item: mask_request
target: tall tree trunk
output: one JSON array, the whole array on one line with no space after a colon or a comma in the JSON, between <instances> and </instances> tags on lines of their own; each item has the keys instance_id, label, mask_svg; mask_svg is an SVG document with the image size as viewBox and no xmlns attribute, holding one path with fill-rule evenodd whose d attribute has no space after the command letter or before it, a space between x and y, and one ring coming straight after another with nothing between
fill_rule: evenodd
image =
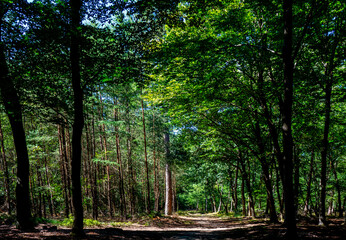
<instances>
[{"instance_id":1,"label":"tall tree trunk","mask_svg":"<svg viewBox=\"0 0 346 240\"><path fill-rule=\"evenodd\" d=\"M128 135L126 142L127 144L127 161L129 172L129 181L128 179L129 185L129 189L130 211L132 216L135 212L136 203L135 182L135 176L132 158L132 135L130 119L129 99L126 99L126 112L125 116L126 120L126 127Z\"/></svg>"},{"instance_id":2,"label":"tall tree trunk","mask_svg":"<svg viewBox=\"0 0 346 240\"><path fill-rule=\"evenodd\" d=\"M118 165L119 179L119 186L121 210L121 215L124 217L126 217L127 212L126 205L125 190L124 185L124 178L122 162L121 153L120 143L119 130L117 126L118 125L115 125L116 145L117 161ZM114 112L114 120L115 122L119 121L118 110L116 107L117 107L117 103L116 99L114 99L114 103L115 107Z\"/></svg>"},{"instance_id":3,"label":"tall tree trunk","mask_svg":"<svg viewBox=\"0 0 346 240\"><path fill-rule=\"evenodd\" d=\"M173 209L173 196L172 175L170 163L170 158L169 139L169 134L167 131L164 136L165 145L166 157L166 161L165 176L166 180L165 181L166 185L165 202L165 215L172 215Z\"/></svg>"},{"instance_id":4,"label":"tall tree trunk","mask_svg":"<svg viewBox=\"0 0 346 240\"><path fill-rule=\"evenodd\" d=\"M83 235L83 212L81 188L81 180L80 176L81 170L81 140L84 123L83 110L83 92L81 87L80 62L80 34L79 30L80 24L80 16L81 0L70 0L71 16L71 46L70 55L72 78L72 83L74 102L74 120L73 124L72 147L72 161L71 165L72 169L72 173L71 177L72 181L72 196L74 211L74 219L72 233L77 236Z\"/></svg>"},{"instance_id":5,"label":"tall tree trunk","mask_svg":"<svg viewBox=\"0 0 346 240\"><path fill-rule=\"evenodd\" d=\"M322 143L321 162L321 191L320 202L319 221L319 225L325 225L326 219L325 215L326 189L327 175L326 177L327 167L327 157L329 145L328 137L329 133L330 123L331 101L332 83L332 78L331 76L327 76L327 81L325 90L326 94L325 99L325 116L324 135Z\"/></svg>"},{"instance_id":6,"label":"tall tree trunk","mask_svg":"<svg viewBox=\"0 0 346 240\"><path fill-rule=\"evenodd\" d=\"M44 165L45 163L45 169L46 183L48 187L49 195L49 205L51 216L52 216L56 215L53 199L53 193L51 187L49 175L48 163L47 163L48 161L46 156L44 159L45 160ZM46 151L47 153L47 150Z\"/></svg>"},{"instance_id":7,"label":"tall tree trunk","mask_svg":"<svg viewBox=\"0 0 346 240\"><path fill-rule=\"evenodd\" d=\"M298 209L299 193L300 179L300 175L299 171L300 167L300 160L298 152L298 150L295 146L294 148L294 186L294 195L295 203L296 215L298 211Z\"/></svg>"},{"instance_id":8,"label":"tall tree trunk","mask_svg":"<svg viewBox=\"0 0 346 240\"><path fill-rule=\"evenodd\" d=\"M159 164L158 161L156 154L156 142L155 125L155 115L153 112L153 152L154 170L154 192L155 200L154 207L154 211L157 212L159 211L159 187L158 176L158 172L157 165Z\"/></svg>"},{"instance_id":9,"label":"tall tree trunk","mask_svg":"<svg viewBox=\"0 0 346 240\"><path fill-rule=\"evenodd\" d=\"M8 215L11 215L12 211L11 197L10 190L10 184L8 166L7 161L4 144L4 139L1 122L0 120L0 137L1 153L2 161L3 165L5 182L6 200L7 209Z\"/></svg>"},{"instance_id":10,"label":"tall tree trunk","mask_svg":"<svg viewBox=\"0 0 346 240\"><path fill-rule=\"evenodd\" d=\"M107 181L106 186L107 184L107 197L108 211L110 215L110 217L113 217L113 213L111 197L111 186L110 188L111 183L110 172L110 167L108 163L106 166ZM103 140L103 145L104 155L103 159L106 161L108 161L107 139L106 132L105 124L103 122L102 124L101 128L102 132L102 135L100 135L101 141ZM103 121L104 119L103 114L104 116L104 109L101 93L101 89L99 89L100 93L99 100L100 98L100 119Z\"/></svg>"},{"instance_id":11,"label":"tall tree trunk","mask_svg":"<svg viewBox=\"0 0 346 240\"><path fill-rule=\"evenodd\" d=\"M65 163L65 157L66 159L64 144L63 145L64 137L64 129L59 123L58 128L58 133L59 147L60 163L61 181L62 179L64 197L65 201L65 217L68 218L69 216L69 209L70 211L69 202L70 202L69 199L68 189L69 187L67 183L67 177Z\"/></svg>"},{"instance_id":12,"label":"tall tree trunk","mask_svg":"<svg viewBox=\"0 0 346 240\"><path fill-rule=\"evenodd\" d=\"M311 186L312 178L314 163L314 152L312 149L311 154L310 167L308 176L307 189L307 193L305 201L304 212L305 215L307 215L307 214L310 209L309 205L311 194Z\"/></svg>"},{"instance_id":13,"label":"tall tree trunk","mask_svg":"<svg viewBox=\"0 0 346 240\"><path fill-rule=\"evenodd\" d=\"M268 205L270 213L270 222L276 223L279 221L278 220L275 208L275 204L272 187L272 183L270 178L269 169L269 165L265 156L265 147L263 142L262 139L260 126L258 121L257 120L255 132L256 132L257 143L259 148L259 159L261 164L266 190L268 201Z\"/></svg>"},{"instance_id":14,"label":"tall tree trunk","mask_svg":"<svg viewBox=\"0 0 346 240\"><path fill-rule=\"evenodd\" d=\"M147 204L146 202L147 210L146 208L147 213L150 213L151 211L150 191L150 190L149 171L147 155L147 151L146 136L145 120L144 111L144 107L143 100L141 100L142 112L143 129L144 147L145 164L146 170L146 179L147 191L147 195L146 200L147 198Z\"/></svg>"},{"instance_id":15,"label":"tall tree trunk","mask_svg":"<svg viewBox=\"0 0 346 240\"><path fill-rule=\"evenodd\" d=\"M238 195L237 191L238 185L238 180L239 166L239 162L237 162L237 164L235 176L233 187L233 191L232 196L234 203L234 211L237 212L238 210Z\"/></svg>"},{"instance_id":16,"label":"tall tree trunk","mask_svg":"<svg viewBox=\"0 0 346 240\"><path fill-rule=\"evenodd\" d=\"M69 204L70 209L68 210L72 213L73 212L72 205L73 207L72 196L71 181L72 183L71 176L71 167L72 155L71 142L70 138L69 125L67 125L67 120L66 122L66 128L64 128L63 147L64 147L65 155L64 167L66 175L66 180L68 188L67 189Z\"/></svg>"},{"instance_id":17,"label":"tall tree trunk","mask_svg":"<svg viewBox=\"0 0 346 240\"><path fill-rule=\"evenodd\" d=\"M335 163L334 165L331 161L331 166L335 181L335 187L337 191L338 195L337 199L338 205L338 211L340 219L342 217L343 217L342 201L341 198L341 190L340 183L338 179L336 170Z\"/></svg>"},{"instance_id":18,"label":"tall tree trunk","mask_svg":"<svg viewBox=\"0 0 346 240\"><path fill-rule=\"evenodd\" d=\"M241 193L242 209L242 215L245 216L246 216L246 208L245 193L245 182L244 177L242 177L241 186Z\"/></svg>"},{"instance_id":19,"label":"tall tree trunk","mask_svg":"<svg viewBox=\"0 0 346 240\"><path fill-rule=\"evenodd\" d=\"M244 161L245 161L242 157L240 151L239 153L239 159L238 159L240 163L241 167L241 171L242 177L245 181L246 187L248 191L249 199L249 211L251 216L254 217L255 217L254 201L253 197L252 190L248 173L246 169ZM245 199L244 200L245 202Z\"/></svg>"},{"instance_id":20,"label":"tall tree trunk","mask_svg":"<svg viewBox=\"0 0 346 240\"><path fill-rule=\"evenodd\" d=\"M293 148L292 125L292 116L293 94L293 74L294 68L292 52L293 38L293 18L292 9L293 1L289 0L284 0L283 3L284 38L283 53L284 81L284 99L280 108L282 124L283 142L282 173L285 204L285 222L287 229L287 236L289 239L293 239L297 238L296 219L294 202L293 179Z\"/></svg>"},{"instance_id":21,"label":"tall tree trunk","mask_svg":"<svg viewBox=\"0 0 346 240\"><path fill-rule=\"evenodd\" d=\"M31 204L29 192L29 160L26 140L24 128L22 120L22 111L18 96L12 80L9 75L9 72L4 51L4 46L2 42L0 42L0 89L4 106L10 122L17 156L17 174L16 197L16 202L17 218L20 228L24 230L31 230L34 226L33 220L31 214ZM0 32L1 34L2 20L3 16L0 16Z\"/></svg>"},{"instance_id":22,"label":"tall tree trunk","mask_svg":"<svg viewBox=\"0 0 346 240\"><path fill-rule=\"evenodd\" d=\"M98 197L97 172L97 164L93 162L91 163L92 171L92 177L91 175L92 181L92 190L93 194L92 198L93 208L93 219L97 220L98 218L98 206L99 202L98 201ZM91 130L92 128L91 139L91 159L93 159L95 157L96 153L96 143L95 128L95 124L94 113L92 116Z\"/></svg>"}]
</instances>

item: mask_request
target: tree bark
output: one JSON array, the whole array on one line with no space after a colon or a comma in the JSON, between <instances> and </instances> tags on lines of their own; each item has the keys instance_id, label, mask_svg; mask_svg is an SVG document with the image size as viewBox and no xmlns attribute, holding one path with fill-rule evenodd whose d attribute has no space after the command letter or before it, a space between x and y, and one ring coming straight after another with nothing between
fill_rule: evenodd
<instances>
[{"instance_id":1,"label":"tree bark","mask_svg":"<svg viewBox=\"0 0 346 240\"><path fill-rule=\"evenodd\" d=\"M307 193L305 201L304 214L307 215L307 214L310 209L309 205L311 194L311 186L312 178L314 163L314 152L312 149L311 154L310 167L308 176L307 189Z\"/></svg>"},{"instance_id":2,"label":"tree bark","mask_svg":"<svg viewBox=\"0 0 346 240\"><path fill-rule=\"evenodd\" d=\"M69 216L69 202L68 191L67 177L65 165L65 160L66 156L64 150L65 152L64 144L63 146L64 136L63 128L59 123L58 128L58 133L59 145L60 165L61 178L63 186L63 190L65 202L65 217L68 218Z\"/></svg>"},{"instance_id":3,"label":"tree bark","mask_svg":"<svg viewBox=\"0 0 346 240\"><path fill-rule=\"evenodd\" d=\"M13 82L9 75L9 72L4 51L4 46L2 42L0 42L0 89L4 106L10 122L17 156L17 174L16 197L16 202L17 218L19 226L22 230L29 230L33 229L34 225L31 213L31 204L29 192L29 160L26 140L24 128L22 120L22 111L18 96ZM2 26L2 20L3 16L0 16L0 29Z\"/></svg>"},{"instance_id":4,"label":"tree bark","mask_svg":"<svg viewBox=\"0 0 346 240\"><path fill-rule=\"evenodd\" d=\"M7 161L4 144L4 139L1 122L0 120L0 135L1 153L2 161L3 165L5 182L6 200L7 209L8 215L11 215L12 211L11 197L10 190L10 183L8 167Z\"/></svg>"},{"instance_id":5,"label":"tree bark","mask_svg":"<svg viewBox=\"0 0 346 240\"><path fill-rule=\"evenodd\" d=\"M332 80L331 76L327 76L327 81L325 90L326 94L325 99L325 117L324 134L322 142L321 163L321 191L320 202L319 221L319 225L325 225L326 223L325 209L326 193L326 189L327 175L326 177L327 169L327 157L329 145L328 137L329 133L330 123L331 101L332 84Z\"/></svg>"},{"instance_id":6,"label":"tree bark","mask_svg":"<svg viewBox=\"0 0 346 240\"><path fill-rule=\"evenodd\" d=\"M118 125L115 125L116 145L117 161L118 165L119 179L119 183L120 201L121 215L124 217L126 217L127 212L126 205L126 201L125 194L123 170L121 154L120 139L119 134L119 130L117 126ZM116 109L115 107L114 111L114 119L116 123L119 120L117 107ZM117 103L116 99L114 99L114 104L115 106L116 107Z\"/></svg>"},{"instance_id":7,"label":"tree bark","mask_svg":"<svg viewBox=\"0 0 346 240\"><path fill-rule=\"evenodd\" d=\"M74 120L73 124L72 147L72 161L71 165L72 169L72 173L71 177L72 183L72 195L74 218L72 233L77 236L80 236L84 234L83 229L83 212L81 188L81 181L80 177L81 171L81 140L84 123L83 110L83 92L81 86L80 63L80 35L79 31L80 23L80 16L81 0L70 0L71 16L71 46L70 55L72 78L72 83L74 103Z\"/></svg>"},{"instance_id":8,"label":"tree bark","mask_svg":"<svg viewBox=\"0 0 346 240\"><path fill-rule=\"evenodd\" d=\"M259 159L262 169L266 190L268 201L268 205L270 213L270 222L276 223L279 221L278 220L275 208L275 204L272 187L272 183L270 178L269 169L269 165L266 158L265 153L265 147L263 142L262 139L260 126L258 121L257 120L255 132L256 132L257 143L259 148Z\"/></svg>"},{"instance_id":9,"label":"tree bark","mask_svg":"<svg viewBox=\"0 0 346 240\"><path fill-rule=\"evenodd\" d=\"M340 183L338 179L336 169L335 164L331 163L331 166L333 173L335 181L335 185L338 195L337 199L338 205L338 211L340 219L342 217L343 217L342 201L341 198L341 190Z\"/></svg>"},{"instance_id":10,"label":"tree bark","mask_svg":"<svg viewBox=\"0 0 346 240\"><path fill-rule=\"evenodd\" d=\"M158 172L157 165L159 164L158 159L156 155L156 143L155 124L155 114L153 114L153 152L154 170L154 194L155 198L154 207L154 211L157 212L159 211L159 189Z\"/></svg>"},{"instance_id":11,"label":"tree bark","mask_svg":"<svg viewBox=\"0 0 346 240\"><path fill-rule=\"evenodd\" d=\"M141 100L142 112L143 129L144 147L145 164L146 170L146 178L147 192L147 196L146 198L147 202L146 207L147 205L147 210L146 208L147 213L150 213L151 211L150 191L150 190L149 171L147 155L147 151L146 136L145 120L144 113L144 107L143 100Z\"/></svg>"},{"instance_id":12,"label":"tree bark","mask_svg":"<svg viewBox=\"0 0 346 240\"><path fill-rule=\"evenodd\" d=\"M110 172L110 168L109 164L106 165L107 183L107 199L108 211L111 218L113 217L113 213L111 197L111 186L110 188L111 183ZM102 135L100 136L102 144L102 143L104 144L100 146L103 146L104 155L103 159L106 161L108 161L107 139L106 132L105 124L103 122L101 127L102 133ZM100 93L99 100L100 98L100 119L103 120L104 120L104 116L103 118L104 112L104 108L101 93L101 89L99 89Z\"/></svg>"},{"instance_id":13,"label":"tree bark","mask_svg":"<svg viewBox=\"0 0 346 240\"><path fill-rule=\"evenodd\" d=\"M292 116L293 94L293 74L294 68L292 52L293 38L293 18L292 9L293 1L289 0L284 0L283 3L284 38L283 53L284 81L284 99L280 108L282 124L283 142L282 174L285 204L285 222L287 229L287 237L290 239L297 239L296 219L294 202L293 179L293 148L292 125Z\"/></svg>"},{"instance_id":14,"label":"tree bark","mask_svg":"<svg viewBox=\"0 0 346 240\"><path fill-rule=\"evenodd\" d=\"M165 215L172 215L173 209L173 197L172 180L172 176L170 164L170 159L169 140L169 133L165 133L164 138L165 143L166 159L166 166L165 170L166 184L165 204Z\"/></svg>"},{"instance_id":15,"label":"tree bark","mask_svg":"<svg viewBox=\"0 0 346 240\"><path fill-rule=\"evenodd\" d=\"M135 177L135 171L133 166L132 153L132 135L130 119L129 99L127 97L126 102L126 112L125 116L126 120L126 130L128 134L127 141L126 139L127 147L127 160L129 175L129 181L128 179L129 187L129 192L130 208L130 212L132 216L135 212L136 205L136 201L135 182L136 182Z\"/></svg>"}]
</instances>

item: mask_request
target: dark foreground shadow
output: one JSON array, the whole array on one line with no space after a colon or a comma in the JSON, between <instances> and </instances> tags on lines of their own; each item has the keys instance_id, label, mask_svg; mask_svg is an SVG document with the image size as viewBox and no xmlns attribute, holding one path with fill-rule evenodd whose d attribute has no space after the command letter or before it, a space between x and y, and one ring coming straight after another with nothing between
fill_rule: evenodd
<instances>
[{"instance_id":1,"label":"dark foreground shadow","mask_svg":"<svg viewBox=\"0 0 346 240\"><path fill-rule=\"evenodd\" d=\"M196 240L233 239L237 240L254 239L266 239L270 240L281 239L285 239L285 229L279 225L269 225L265 226L259 226L248 228L235 229L222 231L170 231L130 230L124 230L115 228L97 229L85 229L85 236L79 239L99 239L103 240L122 239L141 239L145 240L154 239L159 239ZM12 227L2 225L4 226L0 226L0 239L33 239L60 240L74 239L70 236L71 230L67 229L58 229L54 228L38 229L33 232L22 232ZM299 239L307 240L326 239L330 240L331 239L345 240L346 238L344 226L323 227L313 226L307 227L299 227Z\"/></svg>"}]
</instances>

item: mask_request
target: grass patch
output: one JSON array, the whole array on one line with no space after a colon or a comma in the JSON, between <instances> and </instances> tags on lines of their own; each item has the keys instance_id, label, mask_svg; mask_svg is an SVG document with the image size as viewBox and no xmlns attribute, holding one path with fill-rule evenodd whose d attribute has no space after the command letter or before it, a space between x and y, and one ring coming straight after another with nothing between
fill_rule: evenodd
<instances>
[{"instance_id":1,"label":"grass patch","mask_svg":"<svg viewBox=\"0 0 346 240\"><path fill-rule=\"evenodd\" d=\"M129 226L133 224L132 222L110 222L112 223L108 223L113 227L124 227Z\"/></svg>"}]
</instances>

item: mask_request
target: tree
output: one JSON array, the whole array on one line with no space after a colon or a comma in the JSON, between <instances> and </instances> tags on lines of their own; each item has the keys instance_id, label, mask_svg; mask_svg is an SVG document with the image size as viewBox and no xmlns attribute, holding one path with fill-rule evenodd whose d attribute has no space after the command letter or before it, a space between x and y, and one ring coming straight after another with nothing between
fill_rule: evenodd
<instances>
[{"instance_id":1,"label":"tree","mask_svg":"<svg viewBox=\"0 0 346 240\"><path fill-rule=\"evenodd\" d=\"M72 181L72 196L74 212L74 221L72 231L72 233L78 236L83 235L83 209L82 202L81 181L80 177L81 165L81 139L84 125L83 108L83 92L81 86L80 63L80 20L81 22L80 12L82 1L80 0L70 0L71 18L71 48L70 55L72 79L72 84L74 100L74 119L73 124L72 147L72 160L71 164L72 168L72 173L71 177Z\"/></svg>"},{"instance_id":2,"label":"tree","mask_svg":"<svg viewBox=\"0 0 346 240\"><path fill-rule=\"evenodd\" d=\"M165 215L172 215L173 211L173 198L172 173L170 159L169 139L169 133L166 132L164 135L165 146L166 156L165 176Z\"/></svg>"},{"instance_id":3,"label":"tree","mask_svg":"<svg viewBox=\"0 0 346 240\"><path fill-rule=\"evenodd\" d=\"M26 139L22 119L22 109L18 95L13 81L10 75L5 54L5 47L2 41L2 36L0 35L0 89L3 103L11 125L13 137L17 155L17 175L16 198L16 205L17 219L19 223L19 227L23 230L29 230L33 229L34 225L31 213L31 203L29 193L29 160ZM4 26L4 18L11 5L10 3L1 2L0 19L0 34L2 33Z\"/></svg>"}]
</instances>

